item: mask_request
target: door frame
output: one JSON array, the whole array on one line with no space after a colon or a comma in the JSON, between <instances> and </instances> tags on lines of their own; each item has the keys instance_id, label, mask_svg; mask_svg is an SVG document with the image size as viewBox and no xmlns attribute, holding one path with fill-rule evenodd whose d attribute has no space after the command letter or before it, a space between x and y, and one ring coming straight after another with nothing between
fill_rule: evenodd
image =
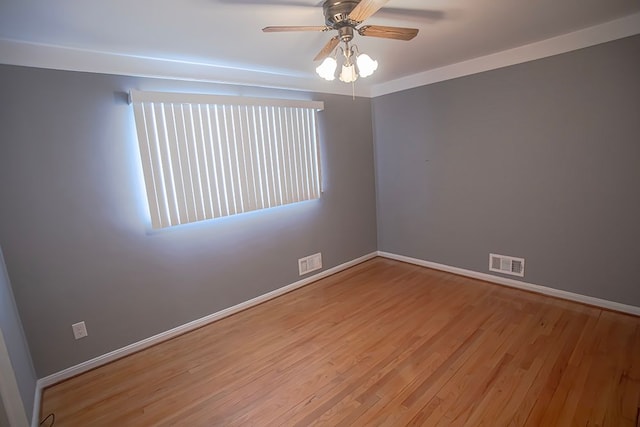
<instances>
[{"instance_id":1,"label":"door frame","mask_svg":"<svg viewBox=\"0 0 640 427\"><path fill-rule=\"evenodd\" d=\"M15 375L5 342L1 327L0 330L0 395L10 426L15 427L28 427L29 425L22 398L19 391Z\"/></svg>"}]
</instances>

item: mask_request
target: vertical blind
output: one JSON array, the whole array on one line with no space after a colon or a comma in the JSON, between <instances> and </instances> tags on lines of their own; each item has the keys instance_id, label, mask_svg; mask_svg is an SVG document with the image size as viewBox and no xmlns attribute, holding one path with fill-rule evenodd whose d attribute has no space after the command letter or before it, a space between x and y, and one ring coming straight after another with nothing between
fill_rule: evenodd
<instances>
[{"instance_id":1,"label":"vertical blind","mask_svg":"<svg viewBox=\"0 0 640 427\"><path fill-rule=\"evenodd\" d=\"M131 91L130 98L133 106L147 195L153 228L161 228L225 216L319 198L321 188L316 111L323 109L323 102L217 96L213 95Z\"/></svg>"}]
</instances>

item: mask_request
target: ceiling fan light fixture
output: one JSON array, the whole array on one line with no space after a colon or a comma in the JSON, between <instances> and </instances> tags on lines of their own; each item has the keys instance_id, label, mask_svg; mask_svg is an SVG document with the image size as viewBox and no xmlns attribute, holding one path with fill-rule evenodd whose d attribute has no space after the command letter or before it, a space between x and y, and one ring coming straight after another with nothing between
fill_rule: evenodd
<instances>
[{"instance_id":1,"label":"ceiling fan light fixture","mask_svg":"<svg viewBox=\"0 0 640 427\"><path fill-rule=\"evenodd\" d=\"M357 64L360 76L364 78L369 76L373 74L377 70L378 66L378 61L372 59L369 55L365 54L359 54L357 57Z\"/></svg>"},{"instance_id":2,"label":"ceiling fan light fixture","mask_svg":"<svg viewBox=\"0 0 640 427\"><path fill-rule=\"evenodd\" d=\"M326 80L331 81L335 79L335 72L337 68L337 62L335 58L331 57L326 57L323 61L316 69L317 74L322 78Z\"/></svg>"},{"instance_id":3,"label":"ceiling fan light fixture","mask_svg":"<svg viewBox=\"0 0 640 427\"><path fill-rule=\"evenodd\" d=\"M339 79L343 82L347 83L351 83L355 81L358 77L358 74L354 65L350 63L348 64L343 64L341 73L340 74Z\"/></svg>"},{"instance_id":4,"label":"ceiling fan light fixture","mask_svg":"<svg viewBox=\"0 0 640 427\"><path fill-rule=\"evenodd\" d=\"M373 15L390 0L322 0L322 7L326 25L320 26L270 26L263 28L263 32L318 31L337 31L338 33L327 42L316 56L313 61L325 60L315 69L319 76L329 81L334 80L337 67L337 61L343 62L339 79L344 82L351 83L355 82L358 77L367 77L373 74L378 68L378 62L365 54L360 54L356 45L350 45L356 33L361 36L381 38L406 41L411 40L418 34L419 29L390 26L370 25L360 25L367 19ZM337 50L340 42L344 43L344 48L340 48L345 59L337 59ZM352 59L355 55L355 65Z\"/></svg>"}]
</instances>

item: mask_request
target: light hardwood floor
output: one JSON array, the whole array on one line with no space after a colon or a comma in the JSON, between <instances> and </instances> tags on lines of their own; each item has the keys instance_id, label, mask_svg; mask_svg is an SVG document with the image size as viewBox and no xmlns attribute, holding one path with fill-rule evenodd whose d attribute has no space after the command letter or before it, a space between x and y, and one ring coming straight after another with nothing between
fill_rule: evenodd
<instances>
[{"instance_id":1,"label":"light hardwood floor","mask_svg":"<svg viewBox=\"0 0 640 427\"><path fill-rule=\"evenodd\" d=\"M636 426L640 395L640 318L616 313L381 258L376 258L283 296L66 381L44 390L41 414L55 413L56 426L233 426L385 425L466 426Z\"/></svg>"}]
</instances>

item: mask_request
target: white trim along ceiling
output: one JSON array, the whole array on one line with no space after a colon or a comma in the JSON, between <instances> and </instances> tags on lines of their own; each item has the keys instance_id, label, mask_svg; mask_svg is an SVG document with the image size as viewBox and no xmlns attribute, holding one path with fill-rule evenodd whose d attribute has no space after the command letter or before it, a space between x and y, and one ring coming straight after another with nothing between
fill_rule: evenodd
<instances>
[{"instance_id":1,"label":"white trim along ceiling","mask_svg":"<svg viewBox=\"0 0 640 427\"><path fill-rule=\"evenodd\" d=\"M369 84L358 81L353 88L351 84L329 84L315 75L289 74L270 71L263 71L226 66L213 65L205 62L176 60L150 56L141 56L28 41L3 38L0 31L0 63L14 65L53 69L159 78L218 83L351 95L353 89L358 97L375 97L424 85L543 58L635 35L640 33L640 12L624 17L536 42L420 72L395 79ZM296 52L302 62L308 60L302 53ZM274 35L260 34L260 38ZM379 58L383 68L385 59Z\"/></svg>"}]
</instances>

